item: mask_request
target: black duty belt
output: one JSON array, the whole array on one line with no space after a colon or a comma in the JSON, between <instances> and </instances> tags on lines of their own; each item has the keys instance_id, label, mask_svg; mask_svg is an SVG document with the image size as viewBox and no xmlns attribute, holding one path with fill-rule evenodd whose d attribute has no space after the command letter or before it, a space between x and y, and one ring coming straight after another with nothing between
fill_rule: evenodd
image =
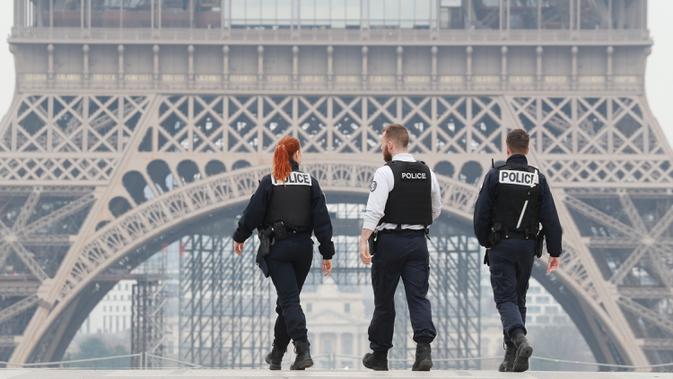
<instances>
[{"instance_id":1,"label":"black duty belt","mask_svg":"<svg viewBox=\"0 0 673 379\"><path fill-rule=\"evenodd\" d=\"M516 231L514 232L503 232L502 235L502 239L517 239L528 240L532 240L536 239L536 235L535 233L531 234Z\"/></svg>"},{"instance_id":2,"label":"black duty belt","mask_svg":"<svg viewBox=\"0 0 673 379\"><path fill-rule=\"evenodd\" d=\"M398 234L411 233L415 234L416 233L421 234L425 234L427 229L404 229L398 228L396 229L383 229L377 232L379 234L386 234L388 233L393 234Z\"/></svg>"},{"instance_id":3,"label":"black duty belt","mask_svg":"<svg viewBox=\"0 0 673 379\"><path fill-rule=\"evenodd\" d=\"M285 239L292 236L303 236L305 235L310 236L313 228L307 227L296 227L288 225L281 221L273 222L273 225L266 226L264 229L271 230L271 236L277 241Z\"/></svg>"},{"instance_id":4,"label":"black duty belt","mask_svg":"<svg viewBox=\"0 0 673 379\"><path fill-rule=\"evenodd\" d=\"M308 236L310 237L312 233L312 231L308 230L301 230L291 229L293 230L288 230L288 233L293 236Z\"/></svg>"},{"instance_id":5,"label":"black duty belt","mask_svg":"<svg viewBox=\"0 0 673 379\"><path fill-rule=\"evenodd\" d=\"M286 226L288 233L293 234L302 234L311 233L313 229L309 228L297 228L289 226Z\"/></svg>"}]
</instances>

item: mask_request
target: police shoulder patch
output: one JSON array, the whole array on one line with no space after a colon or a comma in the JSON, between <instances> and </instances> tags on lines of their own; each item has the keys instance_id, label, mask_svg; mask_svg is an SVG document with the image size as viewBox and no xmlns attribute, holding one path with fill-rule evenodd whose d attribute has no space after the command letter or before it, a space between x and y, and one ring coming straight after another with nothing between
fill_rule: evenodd
<instances>
[{"instance_id":1,"label":"police shoulder patch","mask_svg":"<svg viewBox=\"0 0 673 379\"><path fill-rule=\"evenodd\" d=\"M370 192L374 192L376 190L377 186L377 182L374 180L373 179L370 183L369 190L370 188Z\"/></svg>"}]
</instances>

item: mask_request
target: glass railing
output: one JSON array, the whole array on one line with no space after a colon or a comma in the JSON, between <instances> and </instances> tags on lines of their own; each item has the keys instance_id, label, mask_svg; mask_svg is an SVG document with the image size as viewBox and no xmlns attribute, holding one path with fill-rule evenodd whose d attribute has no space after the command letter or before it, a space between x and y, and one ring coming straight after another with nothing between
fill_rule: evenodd
<instances>
[{"instance_id":1,"label":"glass railing","mask_svg":"<svg viewBox=\"0 0 673 379\"><path fill-rule=\"evenodd\" d=\"M264 28L301 27L312 27L342 29L355 29L363 27L374 28L378 27L407 29L420 28L428 28L435 25L440 29L497 30L517 29L524 30L568 30L572 29L593 30L641 30L640 23L611 22L606 20L590 19L583 19L578 27L571 27L569 18L563 17L542 20L524 15L510 14L508 19L497 17L485 17L481 19L471 20L466 17L455 17L448 14L432 19L400 18L391 19L383 18L299 18L295 19L269 18L236 18L226 17L222 12L193 12L166 10L154 14L149 10L140 10L126 11L110 10L87 13L80 10L55 10L51 16L47 11L37 15L25 26L43 27L140 28L198 28L213 29L234 27L260 27Z\"/></svg>"},{"instance_id":2,"label":"glass railing","mask_svg":"<svg viewBox=\"0 0 673 379\"><path fill-rule=\"evenodd\" d=\"M134 0L87 0L77 1L55 0L19 0L14 24L19 27L152 28L203 28L207 29L249 27L276 28L295 26L343 29L366 27L402 28L477 29L497 30L519 29L532 30L563 29L606 30L639 30L645 28L645 0L602 1L586 0L344 0L217 0L164 1Z\"/></svg>"},{"instance_id":3,"label":"glass railing","mask_svg":"<svg viewBox=\"0 0 673 379\"><path fill-rule=\"evenodd\" d=\"M148 8L127 9L119 8L50 8L46 6L34 7L14 24L18 26L40 27L129 28L196 28L211 29L245 27L279 28L288 27L314 27L340 29L377 28L375 27L408 29L436 27L440 29L499 30L642 30L645 24L640 10L631 10L613 17L588 8L578 16L559 9L525 7L502 9L495 7L485 7L469 9L453 7L442 7L437 14L428 12L407 14L401 12L391 15L379 12L327 13L300 13L296 17L284 11L250 13L212 8L203 10L193 10L178 8L152 9Z\"/></svg>"}]
</instances>

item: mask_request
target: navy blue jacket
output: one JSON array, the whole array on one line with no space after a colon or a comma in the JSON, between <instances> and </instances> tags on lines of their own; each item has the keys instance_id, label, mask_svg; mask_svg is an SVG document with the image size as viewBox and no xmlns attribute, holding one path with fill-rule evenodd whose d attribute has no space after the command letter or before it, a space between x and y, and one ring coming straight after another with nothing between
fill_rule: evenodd
<instances>
[{"instance_id":1,"label":"navy blue jacket","mask_svg":"<svg viewBox=\"0 0 673 379\"><path fill-rule=\"evenodd\" d=\"M492 224L492 219L493 209L498 182L498 170L493 168L486 175L475 206L473 224L474 222L474 230L480 244L485 247L490 247L489 238L490 231ZM552 257L559 257L562 251L562 230L552 195L545 177L539 172L540 197L539 218L543 228L547 245L547 250ZM507 159L507 163L527 164L526 155L514 154Z\"/></svg>"},{"instance_id":2,"label":"navy blue jacket","mask_svg":"<svg viewBox=\"0 0 673 379\"><path fill-rule=\"evenodd\" d=\"M262 178L256 191L252 196L239 221L238 226L233 236L234 241L241 243L251 236L254 230L265 225L263 225L273 186L271 179L271 175L267 175ZM325 197L316 179L312 176L311 199L311 207L312 213L313 231L319 243L319 250L324 259L331 259L335 252L334 245L332 241L332 237L333 231L330 217L326 206ZM295 162L291 162L293 171L298 171L298 164Z\"/></svg>"}]
</instances>

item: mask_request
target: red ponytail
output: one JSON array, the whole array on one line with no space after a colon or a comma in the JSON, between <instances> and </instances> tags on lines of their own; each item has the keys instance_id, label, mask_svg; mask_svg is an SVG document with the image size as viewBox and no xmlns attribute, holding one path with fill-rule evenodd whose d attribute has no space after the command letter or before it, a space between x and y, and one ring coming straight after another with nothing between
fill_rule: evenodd
<instances>
[{"instance_id":1,"label":"red ponytail","mask_svg":"<svg viewBox=\"0 0 673 379\"><path fill-rule=\"evenodd\" d=\"M278 181L285 181L291 172L292 168L290 162L295 153L300 150L300 142L296 138L289 136L285 136L277 143L273 159L273 177Z\"/></svg>"}]
</instances>

